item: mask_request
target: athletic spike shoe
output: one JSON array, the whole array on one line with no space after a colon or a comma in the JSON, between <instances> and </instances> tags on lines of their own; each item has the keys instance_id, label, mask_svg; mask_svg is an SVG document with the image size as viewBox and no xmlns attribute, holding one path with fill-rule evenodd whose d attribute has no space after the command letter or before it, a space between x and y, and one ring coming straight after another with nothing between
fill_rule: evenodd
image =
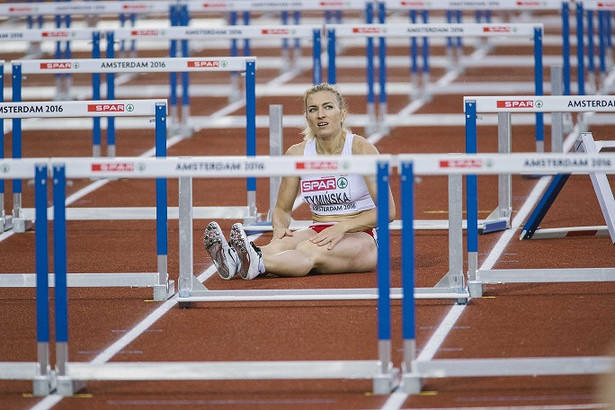
<instances>
[{"instance_id":1,"label":"athletic spike shoe","mask_svg":"<svg viewBox=\"0 0 615 410\"><path fill-rule=\"evenodd\" d=\"M249 241L241 223L235 223L231 229L229 243L231 247L235 250L239 258L240 263L239 268L239 274L243 279L250 280L265 272L265 268L263 263L261 249Z\"/></svg>"},{"instance_id":2,"label":"athletic spike shoe","mask_svg":"<svg viewBox=\"0 0 615 410\"><path fill-rule=\"evenodd\" d=\"M220 227L217 222L212 222L206 227L203 240L205 248L211 257L217 269L219 275L222 279L229 280L235 276L239 268L239 259L237 254L234 249L230 247L226 240Z\"/></svg>"}]
</instances>

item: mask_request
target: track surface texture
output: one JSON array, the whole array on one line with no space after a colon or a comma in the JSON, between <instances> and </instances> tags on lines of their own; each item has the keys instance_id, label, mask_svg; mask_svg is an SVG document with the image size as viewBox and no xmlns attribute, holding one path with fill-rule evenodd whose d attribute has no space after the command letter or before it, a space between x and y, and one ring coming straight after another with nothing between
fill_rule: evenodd
<instances>
[{"instance_id":1,"label":"track surface texture","mask_svg":"<svg viewBox=\"0 0 615 410\"><path fill-rule=\"evenodd\" d=\"M277 361L282 360L376 360L378 353L376 301L372 300L344 301L196 302L181 310L174 295L167 302L152 301L152 288L69 288L69 362ZM91 381L72 396L33 397L31 380L0 381L0 409L110 409L192 408L239 409L353 409L478 408L571 409L614 408L615 402L598 392L606 382L612 397L615 382L599 375L555 376L423 378L421 394L407 395L400 388L390 394L373 394L372 380L332 379L323 380L129 381ZM615 283L607 282L485 284L483 296L460 305L450 300L417 300L416 345L419 358L445 359L574 357L612 355L615 348ZM520 95L533 93L532 44L494 40L483 56L472 39L464 43L465 70L447 79L446 66L432 67L433 98L412 100L400 89L409 88L408 43L397 38L388 45L387 56L401 62L389 68L388 112L392 118L402 111L410 125L394 126L387 135L368 134L363 119L366 114L364 42L351 42L339 50L338 84L348 100L350 128L373 141L381 153L445 153L465 151L463 95ZM513 180L513 228L479 236L478 266L493 269L615 267L615 251L608 235L519 241L518 237L528 214L515 219L524 206L533 208L536 187L550 177L530 178L514 175ZM155 221L68 221L68 272L156 272ZM192 136L174 139L168 150L168 156L245 155L245 106L229 104L230 75L191 75L190 113L197 119ZM253 40L252 54L269 63L257 70L257 116L267 117L270 104L281 104L284 112L284 150L300 140L302 107L301 94L311 83L311 63L290 75L279 73L280 48ZM210 290L376 288L376 272L316 276L288 279L266 276L250 281L220 279L202 245L202 234L209 220L195 219L193 227L194 274ZM37 361L34 288L0 288L0 361ZM90 124L62 120L24 121L23 157L91 156ZM588 175L571 176L543 220L541 227L605 225ZM154 206L155 184L153 180L113 179L73 201L72 207L117 206ZM416 287L433 287L448 271L448 230L416 230ZM35 272L34 227L23 233L8 231L0 235L0 270L2 274ZM237 206L246 204L246 184L244 179L194 180L194 206ZM415 219L448 219L447 178L424 175L415 184ZM149 74L121 79L116 98L168 98L168 76ZM117 120L117 156L144 156L155 146L151 124L135 129ZM556 12L512 15L519 20L545 22L545 61L561 62L561 20ZM495 177L478 177L479 218L486 218L497 204L497 181ZM53 99L55 84L53 76L29 76L23 100ZM512 152L535 152L534 124L516 123L513 116ZM397 368L402 360L400 300L392 300L392 360ZM178 220L169 220L169 278L179 279ZM497 125L478 124L479 152L497 152ZM391 286L400 287L400 231L391 231ZM227 40L214 45L191 44L193 56L229 55ZM257 208L265 219L269 205L269 180L257 180ZM269 155L267 120L257 126L257 155ZM597 122L589 127L596 140L614 140L615 127ZM89 77L74 78L71 93L88 100ZM165 44L137 51L137 56L166 56ZM96 181L74 180L68 185L68 195L78 193ZM177 181L169 179L168 206L178 206ZM23 207L33 207L33 185L24 180ZM445 56L444 40L437 40L431 50L434 61ZM390 178L400 216L399 178ZM6 61L28 56L17 48L1 57ZM5 121L5 153L11 153L11 131ZM278 17L257 14L253 21L274 24ZM310 217L303 204L293 215L299 221ZM11 183L7 183L5 210L12 207ZM497 57L520 63L488 66ZM75 57L87 56L87 46L75 47ZM218 220L226 233L236 220ZM546 115L545 136L551 136L550 117ZM572 65L573 93L576 89L576 65ZM50 343L51 363L55 363L55 343ZM549 82L550 67L545 63L545 85ZM204 18L192 20L192 25L208 22ZM545 151L551 150L549 137L545 138ZM267 243L266 233L254 241ZM303 62L309 61L309 51L305 49ZM137 24L147 27L146 17Z\"/></svg>"}]
</instances>

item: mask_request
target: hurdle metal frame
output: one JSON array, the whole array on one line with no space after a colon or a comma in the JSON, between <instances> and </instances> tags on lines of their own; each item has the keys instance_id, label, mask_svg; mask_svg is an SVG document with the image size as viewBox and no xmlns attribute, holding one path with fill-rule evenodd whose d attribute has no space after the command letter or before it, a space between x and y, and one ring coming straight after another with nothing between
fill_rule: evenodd
<instances>
[{"instance_id":1,"label":"hurdle metal frame","mask_svg":"<svg viewBox=\"0 0 615 410\"><path fill-rule=\"evenodd\" d=\"M397 371L392 365L391 342L390 269L390 244L388 224L389 156L370 156L340 159L340 156L313 160L284 157L274 159L267 157L244 158L240 157L149 158L123 158L121 170L113 165L119 160L106 159L95 162L91 159L50 159L53 168L55 221L53 226L56 278L66 277L66 232L64 198L66 178L118 177L139 178L172 178L189 179L195 177L252 177L278 175L293 175L316 174L322 172L320 165L326 163L331 168L359 174L370 175L376 173L378 196L378 221L379 233L377 308L378 316L378 360L348 360L249 362L106 363L94 365L68 362L68 327L65 319L68 311L68 302L63 289L56 296L57 363L53 379L57 381L57 393L71 396L84 380L190 380L249 379L361 378L372 379L374 392L380 394L390 393L395 386ZM180 244L180 259L192 259L192 245ZM180 277L180 293L178 299L192 285L191 280L187 283ZM180 236L191 236L193 228L184 226L180 221ZM126 370L118 372L119 367Z\"/></svg>"},{"instance_id":2,"label":"hurdle metal frame","mask_svg":"<svg viewBox=\"0 0 615 410\"><path fill-rule=\"evenodd\" d=\"M615 370L615 358L603 356L508 358L450 359L417 360L416 356L414 320L414 301L404 293L402 304L402 322L403 354L400 390L410 394L417 394L421 392L422 379L429 378L462 377L537 376L599 374ZM412 212L405 209L413 194L414 175L430 175L453 174L469 176L502 174L511 173L533 175L540 174L549 175L555 172L600 173L615 174L615 154L562 154L558 153L544 154L523 153L507 154L470 154L448 157L436 154L398 155L399 167L401 174L402 212ZM414 237L410 231L402 242L402 283L414 283ZM411 227L412 216L407 215L404 220L404 226ZM468 183L467 197L476 196L476 193ZM604 279L608 275L595 268L593 274L599 273ZM611 280L615 280L615 271L610 274ZM471 292L472 297L483 296ZM476 235L477 227L475 222L473 226ZM472 224L468 214L468 225ZM546 270L539 270L542 275Z\"/></svg>"},{"instance_id":3,"label":"hurdle metal frame","mask_svg":"<svg viewBox=\"0 0 615 410\"><path fill-rule=\"evenodd\" d=\"M412 23L416 22L418 11L422 14L423 23L427 23L429 11L447 11L447 20L461 20L461 12L466 11L482 12L513 11L529 12L536 11L560 11L562 18L562 54L563 76L565 95L570 94L570 49L569 38L570 32L569 25L570 5L568 0L546 0L538 2L527 2L523 3L513 0L498 0L486 2L461 2L454 0L441 0L437 2L411 2L400 0L376 0L383 5L385 12L405 11L409 12ZM447 56L450 62L450 68L460 70L459 64L460 60L459 56L455 56L455 51L459 52L460 45L458 41L454 41L454 37L447 37ZM418 56L416 40L411 43L411 52L412 82L418 88ZM422 69L423 83L429 84L429 46L427 38L423 39L423 64ZM487 23L492 23L487 15Z\"/></svg>"},{"instance_id":4,"label":"hurdle metal frame","mask_svg":"<svg viewBox=\"0 0 615 410\"><path fill-rule=\"evenodd\" d=\"M103 117L115 116L122 117L155 117L156 156L161 157L166 156L166 123L167 105L166 100L158 100L102 100L55 102L20 102L0 103L0 118L73 118L98 116ZM153 273L145 273L113 275L90 273L71 274L69 285L83 287L112 286L152 286L155 300L166 300L174 291L174 283L168 279L167 264L167 212L166 199L167 191L166 180L160 178L156 183L156 203L158 271ZM13 199L14 205L12 227L15 232L24 232L27 220L33 220L36 225L35 232L41 230L41 226L53 215L52 210L46 211L44 215L35 207L33 214L27 217L25 209L21 208L21 195ZM35 285L34 273L0 274L0 287L31 287ZM49 280L51 284L55 283L55 275L51 274ZM22 183L21 179L12 179L13 184ZM20 158L13 158L14 161L24 160ZM108 208L97 209L103 211ZM92 208L85 212L90 213Z\"/></svg>"},{"instance_id":5,"label":"hurdle metal frame","mask_svg":"<svg viewBox=\"0 0 615 410\"><path fill-rule=\"evenodd\" d=\"M391 361L390 256L388 221L388 193L391 165L400 169L403 226L402 237L402 321L403 355L400 389L407 393L420 393L422 378L447 377L523 376L587 374L605 373L615 368L615 359L603 356L538 358L416 360L414 281L415 277L413 211L413 195L414 175L481 175L507 173L536 174L549 174L553 172L586 172L615 173L615 154L524 154L461 154L457 155L425 154L390 156L367 156L360 158L329 157L316 160L297 158L240 157L148 158L103 159L98 162L94 159L45 159L5 160L0 163L0 178L25 177L36 169L37 210L40 214L39 223L46 220L46 187L49 167L53 168L54 190L54 263L58 279L55 302L56 326L56 365L52 372L49 365L49 303L47 283L47 229L37 231L37 315L40 319L37 334L39 363L0 362L0 377L15 379L33 379L35 395L45 395L54 392L61 395L72 395L88 380L211 380L353 378L372 379L375 393L389 394L398 383L397 372ZM319 172L323 161L333 170L365 174L376 167L378 192L378 228L382 231L378 256L378 360L272 361L190 362L72 363L68 361L68 301L66 289L66 228L64 216L66 178L111 177L134 178L165 178L269 176ZM238 165L220 171L218 167L202 167L198 164Z\"/></svg>"},{"instance_id":6,"label":"hurdle metal frame","mask_svg":"<svg viewBox=\"0 0 615 410\"><path fill-rule=\"evenodd\" d=\"M373 54L366 53L367 63L366 75L368 84L367 106L368 120L367 133L378 131L385 134L390 131L387 122L386 69L386 46L384 39L388 37L486 37L509 36L533 38L534 62L534 79L535 95L543 95L543 80L542 43L543 23L520 23L518 24L363 24L359 25L343 24L326 25L328 64L328 82L333 84L337 82L335 58L336 54L336 43L338 37L377 37L381 39L379 50L379 94L378 115L376 112L373 82ZM544 139L544 126L541 112L536 114L536 138L537 142Z\"/></svg>"},{"instance_id":7,"label":"hurdle metal frame","mask_svg":"<svg viewBox=\"0 0 615 410\"><path fill-rule=\"evenodd\" d=\"M477 191L476 175L466 176L468 188L467 201L468 237L467 247L468 257L468 281L470 296L482 296L483 284L506 283L609 281L615 280L615 268L552 269L513 269L479 270L477 260L478 256ZM477 124L477 113L497 113L504 116L509 122L511 113L585 112L615 112L615 98L608 96L465 96L464 101L466 120L466 141L468 154L474 154L478 151L476 146ZM504 194L511 195L510 183ZM510 178L510 174L503 174L503 178ZM510 127L505 127L508 133L510 139ZM500 208L499 212L509 212Z\"/></svg>"},{"instance_id":8,"label":"hurdle metal frame","mask_svg":"<svg viewBox=\"0 0 615 410\"><path fill-rule=\"evenodd\" d=\"M109 85L107 95L110 100L114 100L113 73L135 72L144 73L153 72L238 71L245 72L246 134L246 154L253 157L256 153L255 86L256 57L190 57L186 58L107 58L60 60L16 60L12 62L13 74L13 101L21 102L22 74L33 73L55 74L64 73L107 73ZM228 218L242 218L247 221L256 221L256 179L249 178L247 182L247 201L245 206L217 208L211 209L211 214L218 218L221 214ZM14 203L13 216L13 228L20 232L25 231L25 223L21 213L21 184L13 184ZM21 118L14 118L13 123L13 158L21 158ZM108 116L107 141L109 156L115 156L115 122L113 116ZM164 142L157 142L157 152L163 148L166 156L166 136ZM92 87L95 95L101 84L94 81ZM199 209L204 215L208 215L206 206ZM100 144L100 136L94 140L94 144Z\"/></svg>"}]
</instances>

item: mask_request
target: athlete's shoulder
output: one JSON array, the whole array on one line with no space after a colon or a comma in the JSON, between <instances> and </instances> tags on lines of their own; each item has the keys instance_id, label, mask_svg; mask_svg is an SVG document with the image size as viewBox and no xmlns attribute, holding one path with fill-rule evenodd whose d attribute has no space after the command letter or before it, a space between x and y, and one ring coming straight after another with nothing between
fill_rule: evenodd
<instances>
[{"instance_id":1,"label":"athlete's shoulder","mask_svg":"<svg viewBox=\"0 0 615 410\"><path fill-rule=\"evenodd\" d=\"M302 141L302 142L295 144L288 148L285 155L296 156L301 156L304 154L305 144L306 146L306 141Z\"/></svg>"},{"instance_id":2,"label":"athlete's shoulder","mask_svg":"<svg viewBox=\"0 0 615 410\"><path fill-rule=\"evenodd\" d=\"M377 148L369 141L365 138L359 135L354 134L352 149L353 154L357 154L362 155L360 154L368 155L379 154Z\"/></svg>"}]
</instances>

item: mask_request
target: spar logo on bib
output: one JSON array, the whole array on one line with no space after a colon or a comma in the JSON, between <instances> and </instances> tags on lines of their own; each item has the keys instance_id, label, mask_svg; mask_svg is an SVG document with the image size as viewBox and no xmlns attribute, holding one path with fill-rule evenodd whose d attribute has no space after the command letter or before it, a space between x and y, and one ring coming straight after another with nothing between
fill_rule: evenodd
<instances>
[{"instance_id":1,"label":"spar logo on bib","mask_svg":"<svg viewBox=\"0 0 615 410\"><path fill-rule=\"evenodd\" d=\"M315 192L324 191L335 190L337 186L337 182L335 177L329 177L315 180L301 180L301 189L303 193Z\"/></svg>"}]
</instances>

